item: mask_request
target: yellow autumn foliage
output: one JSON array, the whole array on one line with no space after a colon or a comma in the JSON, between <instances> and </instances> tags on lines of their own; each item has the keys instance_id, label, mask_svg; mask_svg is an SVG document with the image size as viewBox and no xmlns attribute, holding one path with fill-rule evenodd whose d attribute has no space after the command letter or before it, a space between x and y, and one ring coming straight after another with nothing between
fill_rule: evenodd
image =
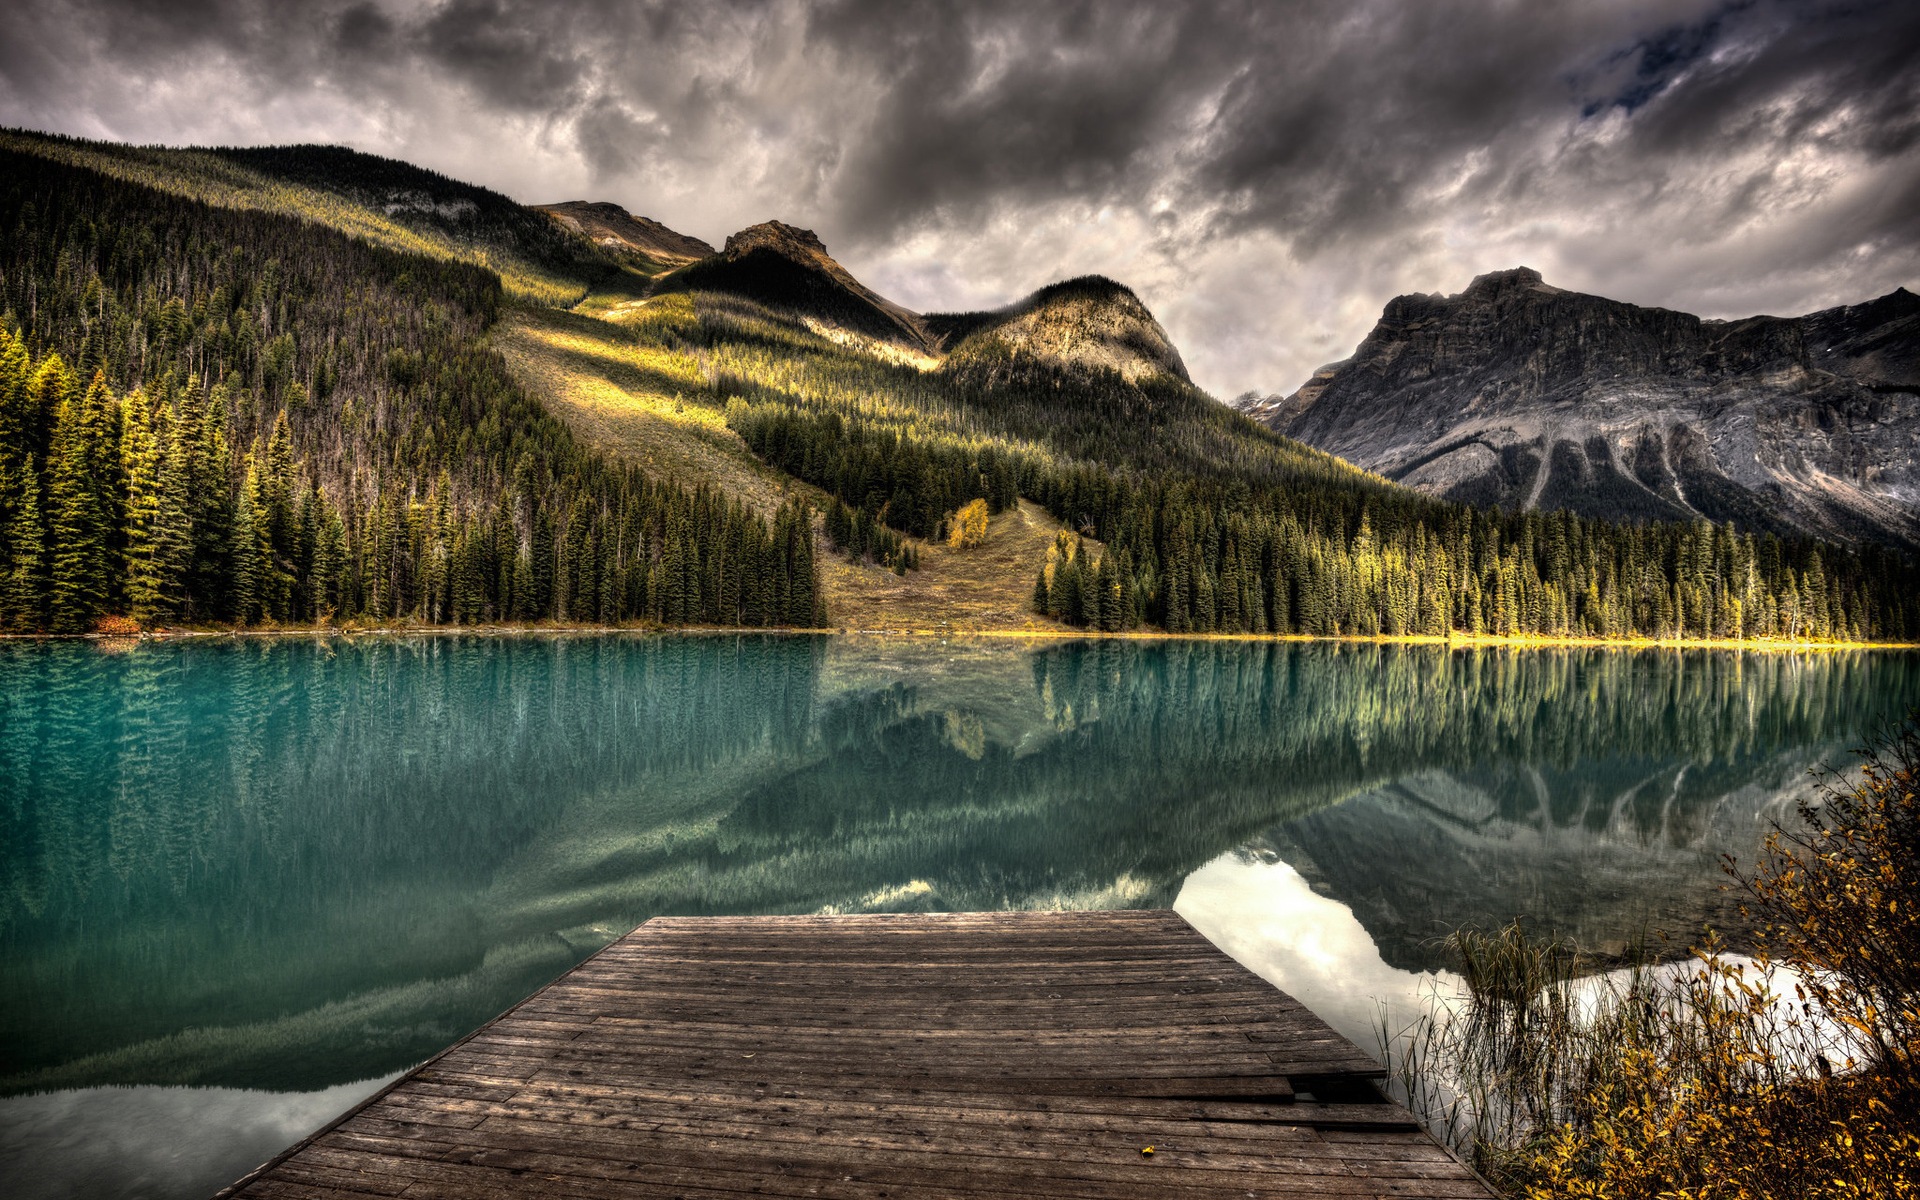
<instances>
[{"instance_id":1,"label":"yellow autumn foliage","mask_svg":"<svg viewBox=\"0 0 1920 1200\"><path fill-rule=\"evenodd\" d=\"M1537 1200L1577 1197L1593 1200L1906 1200L1920 1195L1920 713L1872 749L1857 781L1830 778L1818 800L1801 805L1798 822L1773 833L1757 866L1733 872L1757 927L1755 953L1748 961L1726 954L1711 936L1689 964L1644 964L1608 978L1565 943L1533 937L1515 925L1491 934L1463 930L1451 939L1468 988L1452 1005L1437 1001L1415 1024L1386 1038L1400 1089L1435 1129L1506 1195Z\"/></svg>"},{"instance_id":2,"label":"yellow autumn foliage","mask_svg":"<svg viewBox=\"0 0 1920 1200\"><path fill-rule=\"evenodd\" d=\"M980 545L986 540L989 522L988 505L984 499L975 499L958 509L950 520L947 541L949 546L956 549Z\"/></svg>"}]
</instances>

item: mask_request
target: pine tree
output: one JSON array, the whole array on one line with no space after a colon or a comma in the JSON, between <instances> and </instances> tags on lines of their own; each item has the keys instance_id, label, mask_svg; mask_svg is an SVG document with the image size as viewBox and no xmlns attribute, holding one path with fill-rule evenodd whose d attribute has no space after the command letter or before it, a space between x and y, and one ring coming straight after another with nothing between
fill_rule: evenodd
<instances>
[{"instance_id":1,"label":"pine tree","mask_svg":"<svg viewBox=\"0 0 1920 1200\"><path fill-rule=\"evenodd\" d=\"M529 598L526 611L522 614L524 619L539 620L553 616L554 586L556 559L556 538L554 524L551 514L545 505L535 505L530 550L530 572L526 594Z\"/></svg>"},{"instance_id":2,"label":"pine tree","mask_svg":"<svg viewBox=\"0 0 1920 1200\"><path fill-rule=\"evenodd\" d=\"M234 503L229 478L229 453L226 435L226 389L223 385L212 390L191 420L183 409L181 440L186 449L187 505L193 548L188 574L189 617L199 620L223 620L231 615L230 558Z\"/></svg>"},{"instance_id":3,"label":"pine tree","mask_svg":"<svg viewBox=\"0 0 1920 1200\"><path fill-rule=\"evenodd\" d=\"M48 492L51 510L51 591L49 616L52 628L65 633L86 630L106 610L116 577L110 544L117 525L113 515L118 493L117 448L99 444L112 435L112 426L100 414L110 404L117 406L99 375L79 400L64 400L57 411L51 444Z\"/></svg>"},{"instance_id":4,"label":"pine tree","mask_svg":"<svg viewBox=\"0 0 1920 1200\"><path fill-rule=\"evenodd\" d=\"M0 581L11 572L18 533L10 527L18 519L26 491L38 485L26 465L42 448L32 442L33 422L29 399L30 361L23 343L14 337L0 323Z\"/></svg>"},{"instance_id":5,"label":"pine tree","mask_svg":"<svg viewBox=\"0 0 1920 1200\"><path fill-rule=\"evenodd\" d=\"M280 558L291 560L296 538L293 504L295 484L295 470L291 435L286 412L280 411L269 443L262 483L262 500L273 552Z\"/></svg>"},{"instance_id":6,"label":"pine tree","mask_svg":"<svg viewBox=\"0 0 1920 1200\"><path fill-rule=\"evenodd\" d=\"M1089 615L1098 629L1108 632L1118 632L1122 627L1120 584L1116 572L1112 553L1108 552L1101 557L1094 573L1095 612Z\"/></svg>"},{"instance_id":7,"label":"pine tree","mask_svg":"<svg viewBox=\"0 0 1920 1200\"><path fill-rule=\"evenodd\" d=\"M327 502L323 493L316 493L316 506L320 510L317 521L318 528L307 590L310 600L312 617L317 620L331 619L344 605L344 589L342 577L348 562L346 530L339 516Z\"/></svg>"},{"instance_id":8,"label":"pine tree","mask_svg":"<svg viewBox=\"0 0 1920 1200\"><path fill-rule=\"evenodd\" d=\"M69 368L57 352L46 355L32 375L28 390L25 417L27 443L29 447L41 446L50 447L52 434L61 406L79 400L78 378Z\"/></svg>"},{"instance_id":9,"label":"pine tree","mask_svg":"<svg viewBox=\"0 0 1920 1200\"><path fill-rule=\"evenodd\" d=\"M238 495L231 532L232 540L229 553L232 570L231 602L233 619L238 625L249 625L259 622L267 612L269 586L267 582L269 548L265 545L266 515L259 506L260 482L257 465L249 458L244 482Z\"/></svg>"},{"instance_id":10,"label":"pine tree","mask_svg":"<svg viewBox=\"0 0 1920 1200\"><path fill-rule=\"evenodd\" d=\"M123 432L121 440L121 462L126 481L126 500L124 508L125 552L123 569L130 614L139 622L149 625L170 615L171 591L163 574L159 541L164 447L149 422L145 397L136 390L123 399Z\"/></svg>"},{"instance_id":11,"label":"pine tree","mask_svg":"<svg viewBox=\"0 0 1920 1200\"><path fill-rule=\"evenodd\" d=\"M16 507L6 530L8 541L8 563L5 575L0 577L0 624L12 631L34 631L46 626L46 603L51 591L51 580L46 557L47 530L40 501L39 471L36 460L29 454L23 465L24 483L18 495Z\"/></svg>"}]
</instances>

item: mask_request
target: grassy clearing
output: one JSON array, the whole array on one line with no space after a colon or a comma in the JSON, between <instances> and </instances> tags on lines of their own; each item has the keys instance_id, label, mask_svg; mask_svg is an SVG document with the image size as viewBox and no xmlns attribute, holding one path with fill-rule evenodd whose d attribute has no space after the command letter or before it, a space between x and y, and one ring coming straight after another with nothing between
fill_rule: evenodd
<instances>
[{"instance_id":1,"label":"grassy clearing","mask_svg":"<svg viewBox=\"0 0 1920 1200\"><path fill-rule=\"evenodd\" d=\"M719 488L769 516L793 494L811 494L755 458L725 423L724 412L704 400L706 386L689 359L630 341L619 328L594 318L522 307L503 320L492 336L515 380L541 398L585 441L601 451L638 463L655 476L685 487L705 485Z\"/></svg>"},{"instance_id":2,"label":"grassy clearing","mask_svg":"<svg viewBox=\"0 0 1920 1200\"><path fill-rule=\"evenodd\" d=\"M857 631L910 630L945 632L1011 631L1062 632L1067 627L1033 613L1028 602L1034 581L1061 526L1040 507L1024 500L991 520L984 544L959 550L934 542L920 544L920 568L904 576L853 562L822 547L822 576L830 617L838 627Z\"/></svg>"}]
</instances>

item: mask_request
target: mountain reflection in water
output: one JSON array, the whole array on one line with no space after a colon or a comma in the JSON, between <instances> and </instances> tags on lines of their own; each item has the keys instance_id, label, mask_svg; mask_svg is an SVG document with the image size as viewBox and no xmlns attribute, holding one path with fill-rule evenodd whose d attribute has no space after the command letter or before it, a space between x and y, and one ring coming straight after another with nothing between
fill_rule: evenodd
<instances>
[{"instance_id":1,"label":"mountain reflection in water","mask_svg":"<svg viewBox=\"0 0 1920 1200\"><path fill-rule=\"evenodd\" d=\"M1751 853L1769 817L1788 810L1811 765L1832 761L1920 696L1920 657L1912 654L1449 649L1353 643L942 641L725 634L709 636L404 637L189 641L120 646L12 643L0 657L0 1094L157 1084L306 1093L389 1074L428 1056L652 914L1158 906L1201 892L1216 859L1279 865L1354 921L1383 969L1418 973L1441 965L1434 940L1457 925L1525 918L1606 949L1650 923L1682 935L1728 915L1715 856ZM1268 921L1243 905L1215 936ZM1294 942L1318 910L1302 901L1287 927Z\"/></svg>"}]
</instances>

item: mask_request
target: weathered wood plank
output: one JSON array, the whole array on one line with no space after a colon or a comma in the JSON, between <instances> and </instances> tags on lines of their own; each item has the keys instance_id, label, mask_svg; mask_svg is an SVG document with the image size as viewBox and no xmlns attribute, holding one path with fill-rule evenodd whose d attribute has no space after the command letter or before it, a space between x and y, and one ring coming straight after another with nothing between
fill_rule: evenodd
<instances>
[{"instance_id":1,"label":"weathered wood plank","mask_svg":"<svg viewBox=\"0 0 1920 1200\"><path fill-rule=\"evenodd\" d=\"M1316 1016L1220 953L1171 912L655 918L224 1195L260 1197L842 1197L848 1200L1054 1196L1080 1200L1148 1194L1191 1200L1267 1195L1485 1198L1486 1191L1397 1105L1293 1103L1293 1077L1377 1077L1380 1067Z\"/></svg>"}]
</instances>

